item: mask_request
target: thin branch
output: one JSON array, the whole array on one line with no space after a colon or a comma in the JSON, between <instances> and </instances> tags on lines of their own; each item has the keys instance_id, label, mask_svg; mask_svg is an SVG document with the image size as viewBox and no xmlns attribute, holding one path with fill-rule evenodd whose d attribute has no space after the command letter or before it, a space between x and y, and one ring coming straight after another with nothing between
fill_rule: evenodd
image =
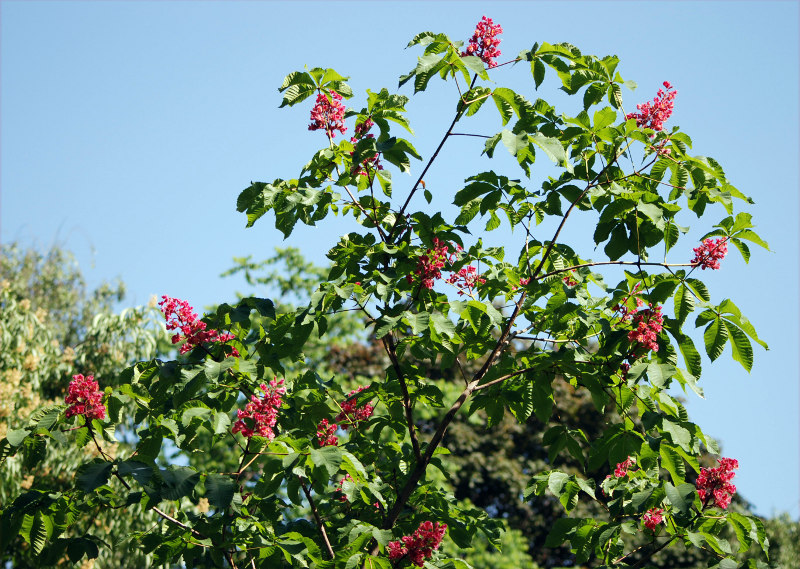
<instances>
[{"instance_id":1,"label":"thin branch","mask_svg":"<svg viewBox=\"0 0 800 569\"><path fill-rule=\"evenodd\" d=\"M609 261L605 262L592 262L580 264L548 272L535 279L537 280L541 280L560 273L570 271L581 268L606 265L617 265L640 266L656 266L665 268L670 267L694 267L698 264L686 263L673 263L645 262L623 261Z\"/></svg>"},{"instance_id":2,"label":"thin branch","mask_svg":"<svg viewBox=\"0 0 800 569\"><path fill-rule=\"evenodd\" d=\"M485 135L476 134L464 133L459 133L451 132L450 135L453 136L458 136L477 137L487 139L492 138L491 136Z\"/></svg>"},{"instance_id":3,"label":"thin branch","mask_svg":"<svg viewBox=\"0 0 800 569\"><path fill-rule=\"evenodd\" d=\"M405 415L414 454L417 464L422 460L419 442L417 437L415 424L413 418L412 408L410 396L405 378L397 358L396 349L393 336L391 332L382 338L382 342L391 362L399 381L403 397L403 403Z\"/></svg>"},{"instance_id":4,"label":"thin branch","mask_svg":"<svg viewBox=\"0 0 800 569\"><path fill-rule=\"evenodd\" d=\"M426 173L437 157L447 139L451 134L453 128L461 117L465 107L462 102L458 107L457 111L451 123L439 144L427 163L411 190L406 200L397 215L397 220L393 226L387 237L387 242L391 242L395 231L399 225L399 221L403 218L403 215L412 198L418 189ZM470 85L470 89L473 87L477 79L477 75L475 75Z\"/></svg>"},{"instance_id":5,"label":"thin branch","mask_svg":"<svg viewBox=\"0 0 800 569\"><path fill-rule=\"evenodd\" d=\"M528 367L530 368L525 368L506 375L491 381L484 384L478 385L472 392L476 392L490 387L503 382L506 380L533 370L536 368Z\"/></svg>"},{"instance_id":6,"label":"thin branch","mask_svg":"<svg viewBox=\"0 0 800 569\"><path fill-rule=\"evenodd\" d=\"M312 496L303 478L299 478L302 488L311 508L313 515L327 551L331 559L334 559L335 555L327 535L324 523L321 518Z\"/></svg>"}]
</instances>

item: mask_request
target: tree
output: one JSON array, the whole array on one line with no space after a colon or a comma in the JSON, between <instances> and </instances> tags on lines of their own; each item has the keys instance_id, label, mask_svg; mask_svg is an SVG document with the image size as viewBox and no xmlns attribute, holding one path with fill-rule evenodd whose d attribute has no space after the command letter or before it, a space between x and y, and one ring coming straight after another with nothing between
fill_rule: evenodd
<instances>
[{"instance_id":1,"label":"tree","mask_svg":"<svg viewBox=\"0 0 800 569\"><path fill-rule=\"evenodd\" d=\"M456 434L456 416L481 417L498 426L509 413L519 423L537 417L548 462L531 470L523 496L551 495L570 516L555 520L544 546L569 545L573 563L639 568L670 546L699 548L727 569L755 543L766 553L769 548L761 519L728 510L735 489L730 482L739 463L730 457L701 468L701 453L719 454L715 441L690 420L681 402L667 391L672 382L694 390L702 371L700 355L685 323L694 311L707 356L715 361L730 344L733 358L749 370L753 364L752 342L766 346L730 299L715 304L697 269L719 269L730 244L749 259L749 243L767 247L754 231L750 215L733 208L751 201L730 183L716 160L690 154L691 138L676 127L665 130L677 94L667 81L653 100L625 113L617 58L585 55L569 44L539 44L498 65L501 26L484 17L466 46L441 34L421 32L408 45L424 49L414 69L399 80L423 92L437 76L453 86L455 110L449 127L411 185L398 191L389 167L405 172L422 156L397 130L412 131L404 112L409 98L384 90L367 92L364 107L347 109L342 101L354 97L346 78L331 69L315 68L288 74L280 88L283 106L296 106L315 96L308 130L320 131L326 141L295 178L252 183L236 201L249 227L269 213L285 237L300 223L316 225L333 212L352 217L356 227L328 252L333 267L305 305L287 313L266 298L248 297L199 318L187 301L164 296L159 304L181 354L174 361L148 360L126 369L105 388L76 374L63 405L51 406L0 442L4 458L47 444L89 443L100 455L79 467L72 491L28 489L2 510L3 543L20 538L49 558L95 556L95 538L75 523L98 508L123 509L137 505L161 519L156 527L129 535L156 563L236 567L312 566L333 567L467 566L439 548L445 536L461 549L483 540L499 545L505 525L476 504L455 500L448 490L447 434ZM477 147L493 160L500 142L535 186L463 160L466 182L454 195L455 215L427 210L434 195L423 179L448 140L492 99L502 127ZM361 312L389 361L379 375L354 389L306 357L305 348L319 349L340 314ZM553 71L566 94L581 97L583 110L571 116L492 82L519 62L537 89ZM565 402L559 382L579 393L606 417L593 436L559 417ZM579 214L595 223L594 241L606 255L597 261L564 241L562 229ZM706 217L720 215L691 253L681 237L686 216ZM214 457L189 466L161 462L167 447ZM119 423L135 428L131 451L111 451ZM503 216L522 239L491 246ZM551 160L555 175L543 175L536 156ZM351 120L354 135L336 142ZM460 384L439 380L454 373ZM539 238L550 223L551 238Z\"/></svg>"},{"instance_id":2,"label":"tree","mask_svg":"<svg viewBox=\"0 0 800 569\"><path fill-rule=\"evenodd\" d=\"M12 243L2 247L0 254L0 351L4 354L0 366L0 435L11 438L30 420L45 425L57 420L47 409L63 401L70 375L78 373L92 373L110 382L126 366L138 360L154 356L161 326L153 317L152 309L129 309L117 314L113 312L114 304L125 298L122 283L105 283L89 292L73 256L62 248L54 247L44 254ZM5 508L21 490L69 491L72 487L72 474L84 461L98 455L92 447L46 446L43 440L32 438L25 443L21 453L6 460L0 482L0 508ZM38 529L52 532L40 518L32 517L27 531L28 543L21 537L4 534L1 558L15 567L38 565L38 553L30 545L31 533ZM110 543L118 536L143 526L142 516L121 516L116 512L97 507L91 529L98 539ZM147 566L146 560L134 553L127 555L127 560L141 567ZM109 549L104 556L113 565L120 567L121 555L109 555Z\"/></svg>"}]
</instances>

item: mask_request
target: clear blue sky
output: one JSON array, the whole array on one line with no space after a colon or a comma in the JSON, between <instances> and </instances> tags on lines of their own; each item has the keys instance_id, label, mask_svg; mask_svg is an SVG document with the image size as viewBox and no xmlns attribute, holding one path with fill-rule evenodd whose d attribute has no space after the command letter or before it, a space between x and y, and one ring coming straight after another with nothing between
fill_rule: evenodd
<instances>
[{"instance_id":1,"label":"clear blue sky","mask_svg":"<svg viewBox=\"0 0 800 569\"><path fill-rule=\"evenodd\" d=\"M362 107L364 89L397 88L397 77L414 67L418 51L402 49L413 35L421 30L442 31L465 41L484 12L504 27L501 61L538 41L574 43L586 53L619 55L622 75L639 83L636 93L624 92L626 107L651 99L663 80L670 80L679 91L671 124L678 124L693 137L695 153L715 156L736 186L755 199L754 218L774 252L755 251L749 267L732 254L721 271L706 275L714 299L733 298L771 346L769 352L757 349L755 367L749 375L726 355L715 365L704 365L705 401L690 394L688 406L694 420L723 443L723 454L741 460L736 482L741 493L766 515L785 510L798 517L800 470L798 463L798 256L798 2L264 2L49 2L4 0L0 5L0 240L45 247L58 242L76 253L92 284L118 276L128 285L131 303L145 303L153 293L184 297L197 307L231 299L243 283L218 278L236 256L265 257L284 243L268 217L247 231L243 215L235 213L235 197L252 181L296 176L300 166L321 143L321 134L307 131L308 107L279 110L277 87L286 73L307 66L333 67L350 77L357 96L350 106ZM409 104L418 150L427 157L439 139L452 110L452 93L443 84ZM464 173L459 151L472 151L469 138L447 146L441 162L425 181L438 190L434 206L445 210ZM289 241L317 262L349 225L339 222L297 232ZM508 69L497 80L536 98L524 71ZM397 192L411 181L396 173ZM574 235L590 234L592 227L578 227Z\"/></svg>"}]
</instances>

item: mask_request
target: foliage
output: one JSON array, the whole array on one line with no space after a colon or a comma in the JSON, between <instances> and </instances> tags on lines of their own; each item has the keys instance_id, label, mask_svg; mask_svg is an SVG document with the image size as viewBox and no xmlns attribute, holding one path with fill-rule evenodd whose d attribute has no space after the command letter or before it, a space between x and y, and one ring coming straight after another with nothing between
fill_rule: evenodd
<instances>
[{"instance_id":1,"label":"foliage","mask_svg":"<svg viewBox=\"0 0 800 569\"><path fill-rule=\"evenodd\" d=\"M657 100L657 121L625 114L618 58L584 55L571 44L536 44L507 63L495 63L500 27L488 21L475 34L490 34L493 48L481 58L443 34L420 33L408 45L424 50L413 70L399 79L419 93L442 79L453 87L455 109L450 126L410 187L394 181L391 168L407 173L421 156L398 127L412 134L404 95L367 91L364 107L344 110L342 100L354 97L345 77L331 69L314 68L289 74L281 85L282 106L296 106L315 95L310 128L326 141L294 178L252 183L236 201L249 227L268 214L286 237L301 223L315 226L332 213L352 217L355 227L329 250L332 268L305 304L292 311L277 310L272 300L250 296L221 306L200 321L184 303L176 342L191 338L176 361L143 360L104 382L107 418L66 418L62 404L8 434L0 448L5 459L21 454L34 466L28 447L91 445L99 455L77 469L72 490L54 493L35 488L19 494L2 512L3 547L12 539L23 539L35 553L76 560L97 555L96 538L74 529L97 509L139 507L161 518L158 527L129 534L156 563L232 567L398 567L402 566L469 567L439 548L442 527L457 548L499 543L505 526L486 505L455 500L449 489L448 443L459 415L495 427L507 418L538 421L546 463L531 465L526 486L504 502L546 495L568 515L554 520L543 546L570 548L570 564L644 568L664 549L699 549L720 569L733 568L754 545L767 554L769 546L762 520L730 509L715 483L730 481L734 461L723 460L724 472L702 470L699 456L720 451L668 389L674 384L697 392L703 365L691 325L702 330L703 349L712 362L727 350L748 371L754 363L753 343L767 347L731 299L716 300L698 276L702 260L688 260L693 244L680 239L692 214L710 230L703 238L719 237L749 259L749 243L767 247L754 231L750 215L734 208L753 202L729 182L717 160L691 154L691 138L677 128L663 129L672 107ZM477 171L465 155L464 185L452 196L457 215L429 211L433 195L423 180L457 125L492 106L499 112L500 129L477 150L503 164L495 152L502 142L526 178L525 182L491 170ZM355 390L305 354L306 345L318 350L329 337L338 314L359 312L386 355L386 366ZM494 83L512 70L529 73L536 89L553 73L566 94L579 97L584 110L573 116ZM594 432L560 418L567 386L604 415ZM593 221L600 260L564 242L562 229L579 215ZM167 465L158 459L170 448L214 459ZM118 424L134 428L130 449L116 447ZM522 239L516 243L495 235L504 218ZM355 120L354 136L334 143L334 129L344 134L349 118ZM544 175L536 157L548 159L554 175ZM437 381L455 369L458 383ZM702 498L693 482L698 475L706 492Z\"/></svg>"},{"instance_id":2,"label":"foliage","mask_svg":"<svg viewBox=\"0 0 800 569\"><path fill-rule=\"evenodd\" d=\"M0 364L0 435L14 442L27 433L25 424L33 424L44 431L55 426L63 409L69 376L80 373L95 373L108 386L121 368L139 359L154 356L160 326L153 318L152 309L129 309L115 315L112 305L123 298L122 284L104 284L89 293L74 259L63 248L55 247L44 254L9 243L0 252L0 350L3 354ZM26 529L25 538L3 532L2 560L11 562L13 567L33 566L48 560L39 556L42 536L53 533L58 524L74 523L74 514L67 501L56 496L73 490L73 474L82 464L98 455L96 449L80 445L46 445L41 437L30 437L22 444L17 455L6 459L0 479L0 508L6 508L20 492L35 493L48 492L40 505L57 515L46 518L34 515L23 519ZM103 542L109 543L144 523L133 516L123 516L96 504L92 507L91 536L79 543L91 550ZM104 548L103 561L119 568L122 556ZM129 553L124 557L139 567L148 566L142 556ZM54 440L66 441L66 434L53 430ZM11 449L3 445L3 459Z\"/></svg>"}]
</instances>

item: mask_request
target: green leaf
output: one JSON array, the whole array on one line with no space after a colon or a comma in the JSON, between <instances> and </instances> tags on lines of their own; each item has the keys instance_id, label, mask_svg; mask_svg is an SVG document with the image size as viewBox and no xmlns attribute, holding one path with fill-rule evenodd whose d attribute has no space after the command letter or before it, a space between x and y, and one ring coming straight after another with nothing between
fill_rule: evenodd
<instances>
[{"instance_id":1,"label":"green leaf","mask_svg":"<svg viewBox=\"0 0 800 569\"><path fill-rule=\"evenodd\" d=\"M183 497L191 495L195 486L200 478L200 474L193 469L188 467L181 467L171 466L166 470L162 470L161 473L163 481L162 496L168 500L178 500Z\"/></svg>"},{"instance_id":2,"label":"green leaf","mask_svg":"<svg viewBox=\"0 0 800 569\"><path fill-rule=\"evenodd\" d=\"M696 487L692 484L685 483L681 484L676 487L665 481L664 486L667 498L675 509L685 514L688 514L694 500L694 496L696 492Z\"/></svg>"},{"instance_id":3,"label":"green leaf","mask_svg":"<svg viewBox=\"0 0 800 569\"><path fill-rule=\"evenodd\" d=\"M717 317L706 329L704 333L704 340L707 354L712 361L716 360L722 353L725 345L728 339L728 330Z\"/></svg>"},{"instance_id":4,"label":"green leaf","mask_svg":"<svg viewBox=\"0 0 800 569\"><path fill-rule=\"evenodd\" d=\"M583 520L571 518L558 518L555 522L546 539L545 546L550 548L557 547L563 544L575 530L578 526L582 524Z\"/></svg>"},{"instance_id":5,"label":"green leaf","mask_svg":"<svg viewBox=\"0 0 800 569\"><path fill-rule=\"evenodd\" d=\"M689 289L686 285L682 284L677 289L674 296L674 303L675 317L681 325L684 323L687 317L694 309L694 297Z\"/></svg>"},{"instance_id":6,"label":"green leaf","mask_svg":"<svg viewBox=\"0 0 800 569\"><path fill-rule=\"evenodd\" d=\"M230 504L236 491L236 483L231 477L219 474L209 474L206 478L205 482L206 494L210 504L217 510L221 512L226 510Z\"/></svg>"},{"instance_id":7,"label":"green leaf","mask_svg":"<svg viewBox=\"0 0 800 569\"><path fill-rule=\"evenodd\" d=\"M106 484L110 475L113 464L111 462L103 461L98 459L98 461L83 465L78 471L77 482L78 486L85 492L91 492L102 485Z\"/></svg>"},{"instance_id":8,"label":"green leaf","mask_svg":"<svg viewBox=\"0 0 800 569\"><path fill-rule=\"evenodd\" d=\"M310 461L316 466L325 470L329 478L332 478L338 471L343 459L342 450L337 446L328 446L318 449L311 449L309 457Z\"/></svg>"},{"instance_id":9,"label":"green leaf","mask_svg":"<svg viewBox=\"0 0 800 569\"><path fill-rule=\"evenodd\" d=\"M661 458L661 466L667 470L675 484L680 484L685 482L685 467L684 462L680 454L668 444L662 442L659 448L659 454Z\"/></svg>"},{"instance_id":10,"label":"green leaf","mask_svg":"<svg viewBox=\"0 0 800 569\"><path fill-rule=\"evenodd\" d=\"M152 466L136 460L127 460L119 463L118 467L119 475L124 477L125 476L131 475L139 484L144 485L148 484L152 478L154 473Z\"/></svg>"},{"instance_id":11,"label":"green leaf","mask_svg":"<svg viewBox=\"0 0 800 569\"><path fill-rule=\"evenodd\" d=\"M7 439L11 446L16 447L20 446L24 442L27 437L32 431L27 429L12 429L7 431L6 439Z\"/></svg>"},{"instance_id":12,"label":"green leaf","mask_svg":"<svg viewBox=\"0 0 800 569\"><path fill-rule=\"evenodd\" d=\"M532 134L528 137L531 142L542 149L551 161L560 166L564 167L571 173L573 170L572 165L569 163L567 154L561 143L558 139L545 136L538 132Z\"/></svg>"},{"instance_id":13,"label":"green leaf","mask_svg":"<svg viewBox=\"0 0 800 569\"><path fill-rule=\"evenodd\" d=\"M739 362L749 373L753 367L754 357L752 346L747 336L739 327L727 320L722 320L723 324L729 335L734 360Z\"/></svg>"}]
</instances>

